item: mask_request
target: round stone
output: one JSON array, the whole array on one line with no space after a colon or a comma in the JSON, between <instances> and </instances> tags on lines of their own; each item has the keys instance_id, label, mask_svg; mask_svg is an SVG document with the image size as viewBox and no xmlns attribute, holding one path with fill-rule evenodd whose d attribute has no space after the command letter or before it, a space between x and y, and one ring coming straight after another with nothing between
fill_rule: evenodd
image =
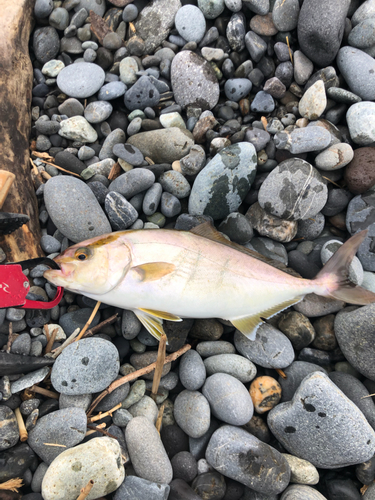
<instances>
[{"instance_id":1,"label":"round stone","mask_svg":"<svg viewBox=\"0 0 375 500\"><path fill-rule=\"evenodd\" d=\"M184 390L178 394L174 404L174 416L177 424L186 434L192 438L199 438L205 435L210 426L210 418L211 412L209 403L205 397L198 391Z\"/></svg>"},{"instance_id":2,"label":"round stone","mask_svg":"<svg viewBox=\"0 0 375 500\"><path fill-rule=\"evenodd\" d=\"M243 383L249 383L256 375L257 371L255 365L250 361L242 356L232 353L225 353L221 354L211 355L203 362L208 376L218 373L224 373L236 378ZM202 344L208 344L208 342L198 344L203 348Z\"/></svg>"},{"instance_id":3,"label":"round stone","mask_svg":"<svg viewBox=\"0 0 375 500\"><path fill-rule=\"evenodd\" d=\"M84 111L84 116L89 123L98 123L102 122L108 118L111 114L113 109L112 105L108 102L104 101L95 101L88 104Z\"/></svg>"},{"instance_id":4,"label":"round stone","mask_svg":"<svg viewBox=\"0 0 375 500\"><path fill-rule=\"evenodd\" d=\"M94 498L102 497L114 491L123 483L125 475L125 470L121 460L121 449L117 440L106 436L98 438L94 438L85 443L63 451L53 462L48 469L43 479L42 486L42 491L43 499L48 500L58 500L62 498L76 498L80 495L81 489L85 487L92 478L95 478L90 494Z\"/></svg>"},{"instance_id":5,"label":"round stone","mask_svg":"<svg viewBox=\"0 0 375 500\"><path fill-rule=\"evenodd\" d=\"M205 33L206 29L206 23L205 18L201 10L197 7L193 5L185 5L178 10L174 20L176 28L181 37L185 40L189 42L194 42L199 43L202 39Z\"/></svg>"},{"instance_id":6,"label":"round stone","mask_svg":"<svg viewBox=\"0 0 375 500\"><path fill-rule=\"evenodd\" d=\"M315 166L322 170L329 171L341 169L353 160L354 154L353 148L349 144L345 143L339 143L331 146L317 155L315 158Z\"/></svg>"},{"instance_id":7,"label":"round stone","mask_svg":"<svg viewBox=\"0 0 375 500\"><path fill-rule=\"evenodd\" d=\"M196 391L201 388L204 383L206 379L206 369L202 359L200 355L195 350L191 350L185 353L181 359L179 367L179 377L182 384L185 388L191 391Z\"/></svg>"},{"instance_id":8,"label":"round stone","mask_svg":"<svg viewBox=\"0 0 375 500\"><path fill-rule=\"evenodd\" d=\"M136 109L144 109L147 107L152 107L158 104L160 97L158 89L154 86L150 77L145 75L139 78L130 89L126 91L124 99L124 103L128 110L132 111Z\"/></svg>"},{"instance_id":9,"label":"round stone","mask_svg":"<svg viewBox=\"0 0 375 500\"><path fill-rule=\"evenodd\" d=\"M256 95L250 106L251 110L252 111L258 113L271 113L275 108L275 104L274 100L272 96L266 92L262 91L258 91Z\"/></svg>"},{"instance_id":10,"label":"round stone","mask_svg":"<svg viewBox=\"0 0 375 500\"><path fill-rule=\"evenodd\" d=\"M137 169L132 169L116 178L109 186L109 191L114 191L120 194L125 198L129 200L134 196L139 193L148 189L153 185L155 181L155 177L154 173L147 169L139 168L135 168Z\"/></svg>"},{"instance_id":11,"label":"round stone","mask_svg":"<svg viewBox=\"0 0 375 500\"><path fill-rule=\"evenodd\" d=\"M218 17L223 12L225 5L224 0L198 0L198 6L201 11L206 19L214 19Z\"/></svg>"},{"instance_id":12,"label":"round stone","mask_svg":"<svg viewBox=\"0 0 375 500\"><path fill-rule=\"evenodd\" d=\"M291 158L280 163L268 176L259 190L258 199L260 205L263 209L272 214L283 219L292 220L304 220L315 216L323 208L326 203L328 195L328 191L327 187L318 171L306 161L296 158Z\"/></svg>"},{"instance_id":13,"label":"round stone","mask_svg":"<svg viewBox=\"0 0 375 500\"><path fill-rule=\"evenodd\" d=\"M233 79L229 79L225 82L224 89L226 97L232 101L237 102L243 98L248 95L252 88L252 84L250 80L246 78L235 78Z\"/></svg>"},{"instance_id":14,"label":"round stone","mask_svg":"<svg viewBox=\"0 0 375 500\"><path fill-rule=\"evenodd\" d=\"M127 143L123 144L116 144L113 148L113 154L118 157L130 164L136 167L142 165L144 160L144 156L143 155L138 148Z\"/></svg>"},{"instance_id":15,"label":"round stone","mask_svg":"<svg viewBox=\"0 0 375 500\"><path fill-rule=\"evenodd\" d=\"M300 9L299 0L276 0L272 12L272 20L274 24L278 30L283 32L292 30L296 28L297 26Z\"/></svg>"},{"instance_id":16,"label":"round stone","mask_svg":"<svg viewBox=\"0 0 375 500\"><path fill-rule=\"evenodd\" d=\"M57 80L57 84L60 90L71 97L80 98L86 98L91 96L97 92L103 85L105 78L105 72L99 65L92 63L80 62L78 63L71 64L63 69L58 75Z\"/></svg>"},{"instance_id":17,"label":"round stone","mask_svg":"<svg viewBox=\"0 0 375 500\"><path fill-rule=\"evenodd\" d=\"M53 365L51 376L51 381L54 388L60 393L71 395L91 393L99 392L108 387L118 374L120 365L119 360L119 354L117 349L112 343L100 338L88 338L72 344L65 348Z\"/></svg>"},{"instance_id":18,"label":"round stone","mask_svg":"<svg viewBox=\"0 0 375 500\"><path fill-rule=\"evenodd\" d=\"M244 385L237 378L225 373L217 373L208 377L202 389L203 395L207 398L214 416L227 423L233 425L243 425L249 421L253 416L254 408L252 400L248 391Z\"/></svg>"},{"instance_id":19,"label":"round stone","mask_svg":"<svg viewBox=\"0 0 375 500\"><path fill-rule=\"evenodd\" d=\"M111 227L102 209L90 188L82 181L71 176L58 176L52 178L45 184L44 195L44 199L49 215L56 226L64 236L68 237L71 241L78 242L97 236L111 232Z\"/></svg>"},{"instance_id":20,"label":"round stone","mask_svg":"<svg viewBox=\"0 0 375 500\"><path fill-rule=\"evenodd\" d=\"M181 199L186 198L190 193L191 189L190 185L184 176L179 172L172 170L163 173L158 180L165 191L175 196L176 198Z\"/></svg>"},{"instance_id":21,"label":"round stone","mask_svg":"<svg viewBox=\"0 0 375 500\"><path fill-rule=\"evenodd\" d=\"M340 49L337 58L337 64L340 71L352 92L366 101L373 101L375 98L375 63L374 58L361 50L347 46Z\"/></svg>"},{"instance_id":22,"label":"round stone","mask_svg":"<svg viewBox=\"0 0 375 500\"><path fill-rule=\"evenodd\" d=\"M56 30L56 29L50 26L46 26L48 27L39 28L35 30L33 37L33 47L36 59L43 64L55 58L59 52L60 46L60 39Z\"/></svg>"},{"instance_id":23,"label":"round stone","mask_svg":"<svg viewBox=\"0 0 375 500\"><path fill-rule=\"evenodd\" d=\"M351 105L346 114L346 117L351 139L357 144L362 146L366 146L375 142L375 103L373 102L364 101Z\"/></svg>"},{"instance_id":24,"label":"round stone","mask_svg":"<svg viewBox=\"0 0 375 500\"><path fill-rule=\"evenodd\" d=\"M176 103L183 107L190 106L199 107L204 110L213 108L218 102L220 91L216 75L211 65L203 58L188 49L180 52L173 58L171 68L171 83ZM184 7L196 7L188 5Z\"/></svg>"},{"instance_id":25,"label":"round stone","mask_svg":"<svg viewBox=\"0 0 375 500\"><path fill-rule=\"evenodd\" d=\"M255 149L252 144L245 142L241 142L225 148L215 155L211 161L197 176L194 182L189 200L189 213L192 215L209 215L215 220L224 218L232 212L236 212L248 192L255 177L256 171L257 159Z\"/></svg>"},{"instance_id":26,"label":"round stone","mask_svg":"<svg viewBox=\"0 0 375 500\"><path fill-rule=\"evenodd\" d=\"M117 98L125 94L127 87L122 81L114 81L108 83L101 88L98 94L98 100L103 101L109 101Z\"/></svg>"}]
</instances>

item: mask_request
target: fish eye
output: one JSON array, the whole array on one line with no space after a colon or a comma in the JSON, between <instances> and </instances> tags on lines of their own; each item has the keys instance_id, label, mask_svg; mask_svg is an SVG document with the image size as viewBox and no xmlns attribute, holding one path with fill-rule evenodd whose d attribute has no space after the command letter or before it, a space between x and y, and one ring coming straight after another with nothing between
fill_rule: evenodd
<instances>
[{"instance_id":1,"label":"fish eye","mask_svg":"<svg viewBox=\"0 0 375 500\"><path fill-rule=\"evenodd\" d=\"M84 248L79 248L75 253L74 257L81 261L85 261L86 260L91 256L91 251L89 248L83 247Z\"/></svg>"}]
</instances>

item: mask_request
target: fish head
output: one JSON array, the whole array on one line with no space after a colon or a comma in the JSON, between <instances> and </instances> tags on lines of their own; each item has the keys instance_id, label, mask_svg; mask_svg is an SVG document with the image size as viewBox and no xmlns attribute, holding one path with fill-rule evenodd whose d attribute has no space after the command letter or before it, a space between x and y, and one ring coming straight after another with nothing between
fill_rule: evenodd
<instances>
[{"instance_id":1,"label":"fish head","mask_svg":"<svg viewBox=\"0 0 375 500\"><path fill-rule=\"evenodd\" d=\"M101 295L110 291L120 283L130 267L132 258L130 249L127 245L122 232L117 232L90 239L76 244L70 247L53 260L59 265L60 270L45 270L44 277L56 286L61 286L72 291L83 294L87 293Z\"/></svg>"}]
</instances>

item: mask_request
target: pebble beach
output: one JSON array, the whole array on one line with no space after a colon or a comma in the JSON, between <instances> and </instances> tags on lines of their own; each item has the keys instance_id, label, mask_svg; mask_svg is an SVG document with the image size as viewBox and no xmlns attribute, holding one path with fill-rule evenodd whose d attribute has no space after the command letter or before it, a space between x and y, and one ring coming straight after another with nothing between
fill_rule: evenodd
<instances>
[{"instance_id":1,"label":"pebble beach","mask_svg":"<svg viewBox=\"0 0 375 500\"><path fill-rule=\"evenodd\" d=\"M375 0L36 0L30 50L33 72L30 148L44 254L52 259L75 243L108 233L130 229L170 229L188 231L208 221L229 240L286 266L302 278L313 279L341 245L360 230L369 230L349 268L349 280L375 293ZM0 490L0 500L76 500L91 480L93 485L82 499L97 500L375 500L375 303L360 307L313 294L261 324L252 342L229 322L217 318L164 321L169 361L164 365L156 395L153 391L154 371L145 369L157 360L159 344L133 312L102 303L90 322L90 335L67 345L87 323L97 302L66 290L61 302L51 309L0 309L0 484L21 478L19 492ZM25 271L31 285L27 299L49 302L54 298L57 289L42 276L48 267L42 264ZM126 375L131 378L104 397L91 413L91 404L107 387ZM2 364L6 351L14 356L14 369ZM23 420L28 438L20 438L19 419ZM7 257L0 247L0 262L5 263Z\"/></svg>"}]
</instances>

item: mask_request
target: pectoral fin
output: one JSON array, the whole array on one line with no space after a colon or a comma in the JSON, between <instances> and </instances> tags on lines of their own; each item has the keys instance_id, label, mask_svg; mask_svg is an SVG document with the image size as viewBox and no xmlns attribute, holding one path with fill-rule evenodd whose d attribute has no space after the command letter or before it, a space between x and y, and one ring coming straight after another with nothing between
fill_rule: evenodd
<instances>
[{"instance_id":1,"label":"pectoral fin","mask_svg":"<svg viewBox=\"0 0 375 500\"><path fill-rule=\"evenodd\" d=\"M268 319L291 306L301 301L304 297L298 297L278 304L273 307L260 311L252 315L243 317L230 319L231 323L242 333L251 340L255 340L257 330L260 324L264 322L262 318Z\"/></svg>"},{"instance_id":2,"label":"pectoral fin","mask_svg":"<svg viewBox=\"0 0 375 500\"><path fill-rule=\"evenodd\" d=\"M176 269L176 265L165 262L154 262L150 263L147 263L137 266L131 268L131 271L135 272L138 275L139 281L145 282L150 281L154 281L159 279L171 273Z\"/></svg>"},{"instance_id":3,"label":"pectoral fin","mask_svg":"<svg viewBox=\"0 0 375 500\"><path fill-rule=\"evenodd\" d=\"M183 320L179 317L175 315L165 312L156 310L141 308L139 308L139 310L144 312L149 315L154 316L154 317L170 321L179 322Z\"/></svg>"},{"instance_id":4,"label":"pectoral fin","mask_svg":"<svg viewBox=\"0 0 375 500\"><path fill-rule=\"evenodd\" d=\"M146 312L138 309L133 311L137 317L150 334L160 341L161 335L165 333L162 324L163 324L163 320ZM167 343L168 346L168 340Z\"/></svg>"}]
</instances>

